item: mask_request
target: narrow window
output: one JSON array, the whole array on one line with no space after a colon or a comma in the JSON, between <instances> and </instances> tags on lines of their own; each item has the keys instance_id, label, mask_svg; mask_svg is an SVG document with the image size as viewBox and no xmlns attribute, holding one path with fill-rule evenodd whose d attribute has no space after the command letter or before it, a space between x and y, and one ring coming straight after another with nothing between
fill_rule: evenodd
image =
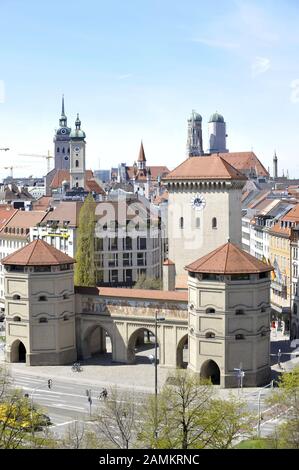
<instances>
[{"instance_id":1,"label":"narrow window","mask_svg":"<svg viewBox=\"0 0 299 470\"><path fill-rule=\"evenodd\" d=\"M205 338L215 338L215 333L209 332L205 334Z\"/></svg>"},{"instance_id":2,"label":"narrow window","mask_svg":"<svg viewBox=\"0 0 299 470\"><path fill-rule=\"evenodd\" d=\"M61 152L60 151L59 146L57 149L57 153Z\"/></svg>"},{"instance_id":3,"label":"narrow window","mask_svg":"<svg viewBox=\"0 0 299 470\"><path fill-rule=\"evenodd\" d=\"M62 151L63 155L65 152L65 148L63 146Z\"/></svg>"},{"instance_id":4,"label":"narrow window","mask_svg":"<svg viewBox=\"0 0 299 470\"><path fill-rule=\"evenodd\" d=\"M245 339L245 336L242 334L239 334L235 335L235 337L236 340L241 340Z\"/></svg>"},{"instance_id":5,"label":"narrow window","mask_svg":"<svg viewBox=\"0 0 299 470\"><path fill-rule=\"evenodd\" d=\"M41 301L47 301L47 297L44 295L41 296L40 295L38 300Z\"/></svg>"},{"instance_id":6,"label":"narrow window","mask_svg":"<svg viewBox=\"0 0 299 470\"><path fill-rule=\"evenodd\" d=\"M237 309L235 313L237 315L244 315L245 313L245 311L241 309Z\"/></svg>"},{"instance_id":7,"label":"narrow window","mask_svg":"<svg viewBox=\"0 0 299 470\"><path fill-rule=\"evenodd\" d=\"M13 321L18 322L22 321L21 320L21 317L19 316L15 316L14 318L13 316Z\"/></svg>"},{"instance_id":8,"label":"narrow window","mask_svg":"<svg viewBox=\"0 0 299 470\"><path fill-rule=\"evenodd\" d=\"M215 309L213 308L207 308L206 311L206 313L215 313Z\"/></svg>"},{"instance_id":9,"label":"narrow window","mask_svg":"<svg viewBox=\"0 0 299 470\"><path fill-rule=\"evenodd\" d=\"M13 296L13 300L20 300L21 299L20 295L16 294Z\"/></svg>"},{"instance_id":10,"label":"narrow window","mask_svg":"<svg viewBox=\"0 0 299 470\"><path fill-rule=\"evenodd\" d=\"M212 220L212 229L217 229L217 218L214 217Z\"/></svg>"},{"instance_id":11,"label":"narrow window","mask_svg":"<svg viewBox=\"0 0 299 470\"><path fill-rule=\"evenodd\" d=\"M182 217L180 217L179 226L180 224L180 229L183 229L184 227L184 218Z\"/></svg>"},{"instance_id":12,"label":"narrow window","mask_svg":"<svg viewBox=\"0 0 299 470\"><path fill-rule=\"evenodd\" d=\"M199 229L200 227L200 219L198 216L196 219L196 228Z\"/></svg>"},{"instance_id":13,"label":"narrow window","mask_svg":"<svg viewBox=\"0 0 299 470\"><path fill-rule=\"evenodd\" d=\"M79 162L77 159L75 162L75 166L78 167L79 167Z\"/></svg>"}]
</instances>

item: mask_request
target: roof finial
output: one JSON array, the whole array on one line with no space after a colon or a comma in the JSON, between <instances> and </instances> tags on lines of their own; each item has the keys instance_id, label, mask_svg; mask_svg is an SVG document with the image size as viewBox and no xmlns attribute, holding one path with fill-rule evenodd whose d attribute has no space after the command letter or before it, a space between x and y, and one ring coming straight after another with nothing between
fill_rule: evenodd
<instances>
[{"instance_id":1,"label":"roof finial","mask_svg":"<svg viewBox=\"0 0 299 470\"><path fill-rule=\"evenodd\" d=\"M64 93L62 96L62 114L61 112L62 116L65 116L64 101Z\"/></svg>"}]
</instances>

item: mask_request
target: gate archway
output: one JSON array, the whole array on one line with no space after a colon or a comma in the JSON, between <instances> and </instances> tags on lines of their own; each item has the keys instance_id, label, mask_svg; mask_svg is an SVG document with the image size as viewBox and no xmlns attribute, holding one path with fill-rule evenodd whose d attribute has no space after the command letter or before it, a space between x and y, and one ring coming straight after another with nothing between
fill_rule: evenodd
<instances>
[{"instance_id":1,"label":"gate archway","mask_svg":"<svg viewBox=\"0 0 299 470\"><path fill-rule=\"evenodd\" d=\"M200 372L200 376L205 379L210 379L213 385L220 385L220 370L218 366L215 361L211 360L207 360L202 364Z\"/></svg>"}]
</instances>

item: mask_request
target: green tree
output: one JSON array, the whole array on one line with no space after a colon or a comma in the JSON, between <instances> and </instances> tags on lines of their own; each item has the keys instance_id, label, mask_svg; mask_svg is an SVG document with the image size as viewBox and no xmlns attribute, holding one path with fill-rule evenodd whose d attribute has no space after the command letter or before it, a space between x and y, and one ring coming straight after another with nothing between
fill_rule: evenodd
<instances>
[{"instance_id":1,"label":"green tree","mask_svg":"<svg viewBox=\"0 0 299 470\"><path fill-rule=\"evenodd\" d=\"M178 370L174 376L169 376L166 384L157 398L157 409L155 403L155 397L151 397L143 411L141 419L144 423L138 435L138 439L143 446L154 448L190 449L209 448L228 448L233 446L234 441L242 435L246 436L250 434L250 425L252 428L252 418L248 412L245 403L231 397L227 400L221 400L215 396L216 392L211 383L201 379L198 375L188 371ZM157 438L154 434L157 430Z\"/></svg>"},{"instance_id":2,"label":"green tree","mask_svg":"<svg viewBox=\"0 0 299 470\"><path fill-rule=\"evenodd\" d=\"M98 436L102 436L107 441L115 448L128 449L131 447L135 439L137 432L136 428L137 422L137 407L136 402L132 393L120 392L116 387L109 389L108 396L102 404L98 408L97 412L94 417L94 423L96 427Z\"/></svg>"},{"instance_id":3,"label":"green tree","mask_svg":"<svg viewBox=\"0 0 299 470\"><path fill-rule=\"evenodd\" d=\"M75 285L95 287L95 273L94 250L95 228L95 210L96 204L91 194L89 194L85 200L83 205L80 211L79 220L78 236L76 256L75 275Z\"/></svg>"},{"instance_id":4,"label":"green tree","mask_svg":"<svg viewBox=\"0 0 299 470\"><path fill-rule=\"evenodd\" d=\"M283 373L280 378L278 389L272 392L268 402L275 410L276 416L281 415L284 417L284 421L277 429L278 443L278 447L283 448L292 448L299 449L299 365L292 370L293 371Z\"/></svg>"}]
</instances>

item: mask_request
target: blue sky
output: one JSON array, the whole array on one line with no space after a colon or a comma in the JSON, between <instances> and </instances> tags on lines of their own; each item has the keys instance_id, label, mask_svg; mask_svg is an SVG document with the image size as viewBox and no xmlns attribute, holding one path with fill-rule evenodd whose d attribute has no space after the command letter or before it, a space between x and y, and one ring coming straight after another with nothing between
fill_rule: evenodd
<instances>
[{"instance_id":1,"label":"blue sky","mask_svg":"<svg viewBox=\"0 0 299 470\"><path fill-rule=\"evenodd\" d=\"M188 116L193 108L202 115L204 144L207 149L207 123L210 115L217 110L223 114L227 123L228 147L231 151L254 150L266 167L271 166L274 148L278 154L280 171L288 169L291 175L299 177L298 159L299 155L299 5L297 0L226 0L209 2L201 0L117 0L109 2L100 0L41 2L37 0L0 0L0 147L11 147L10 153L0 152L1 167L14 163L16 175L38 174L44 172L46 165L42 159L22 159L18 153L43 154L53 149L53 136L59 120L62 93L64 93L68 123L72 125L78 111L87 137L87 166L93 168L107 168L120 162L131 164L137 158L141 139L143 139L148 164L164 164L172 169L185 158ZM0 177L9 172L0 167Z\"/></svg>"}]
</instances>

